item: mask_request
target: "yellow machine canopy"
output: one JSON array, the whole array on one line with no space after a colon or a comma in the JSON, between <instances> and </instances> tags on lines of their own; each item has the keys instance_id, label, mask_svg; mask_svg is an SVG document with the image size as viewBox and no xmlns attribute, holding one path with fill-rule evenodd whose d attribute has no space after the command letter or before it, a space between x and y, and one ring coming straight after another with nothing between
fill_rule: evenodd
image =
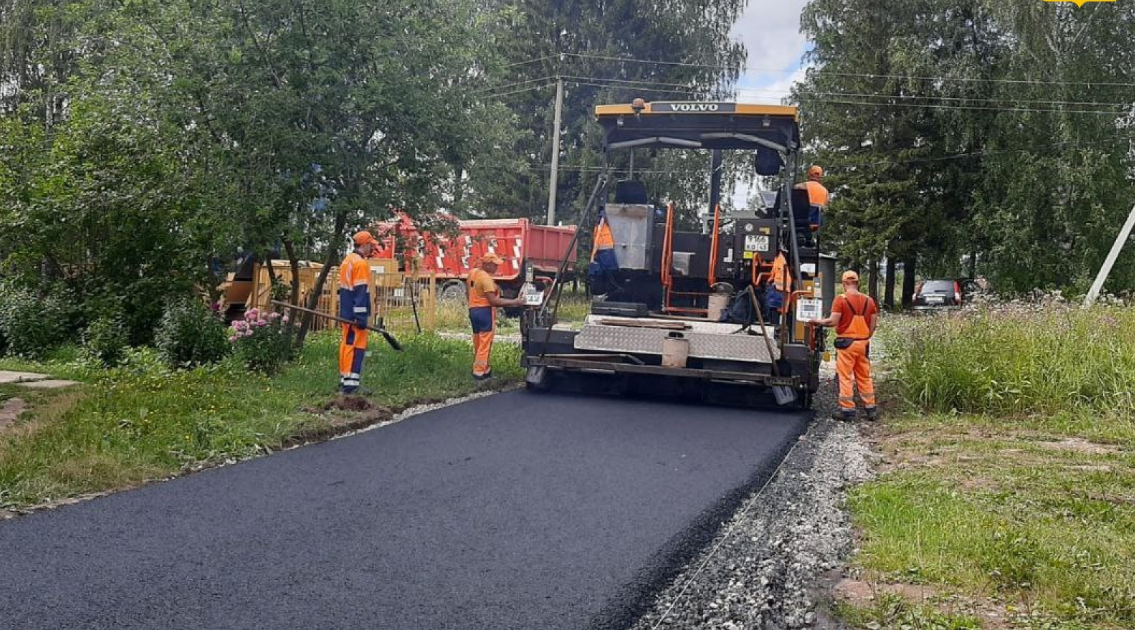
<instances>
[{"instance_id":1,"label":"yellow machine canopy","mask_svg":"<svg viewBox=\"0 0 1135 630\"><path fill-rule=\"evenodd\" d=\"M782 155L799 149L800 139L797 108L789 106L750 104L727 102L647 102L637 98L633 104L598 105L595 112L598 122L604 130L606 149L619 149L643 147L732 150L772 150Z\"/></svg>"}]
</instances>

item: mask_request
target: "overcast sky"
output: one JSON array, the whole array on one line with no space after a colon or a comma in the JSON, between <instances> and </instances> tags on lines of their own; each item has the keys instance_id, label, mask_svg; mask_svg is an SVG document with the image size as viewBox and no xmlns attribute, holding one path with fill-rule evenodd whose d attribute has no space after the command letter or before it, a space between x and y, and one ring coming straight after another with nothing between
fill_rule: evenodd
<instances>
[{"instance_id":1,"label":"overcast sky","mask_svg":"<svg viewBox=\"0 0 1135 630\"><path fill-rule=\"evenodd\" d=\"M807 40L799 33L799 15L807 0L748 0L748 5L733 30L733 37L743 42L748 52L747 70L739 83L741 90L739 100L750 102L779 103L795 78L799 77L802 57L807 49Z\"/></svg>"},{"instance_id":2,"label":"overcast sky","mask_svg":"<svg viewBox=\"0 0 1135 630\"><path fill-rule=\"evenodd\" d=\"M743 42L748 53L746 71L740 80L738 100L745 102L778 103L786 96L793 81L802 75L802 58L808 47L808 41L799 33L799 15L807 0L748 0L748 5L733 30L733 37ZM748 198L753 192L748 184L741 183L731 191L735 207L744 208Z\"/></svg>"}]
</instances>

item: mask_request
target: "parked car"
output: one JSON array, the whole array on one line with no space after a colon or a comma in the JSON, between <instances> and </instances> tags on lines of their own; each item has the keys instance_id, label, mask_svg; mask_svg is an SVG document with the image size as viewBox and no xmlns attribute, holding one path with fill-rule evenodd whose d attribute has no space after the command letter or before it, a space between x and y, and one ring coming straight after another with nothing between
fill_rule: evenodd
<instances>
[{"instance_id":1,"label":"parked car","mask_svg":"<svg viewBox=\"0 0 1135 630\"><path fill-rule=\"evenodd\" d=\"M963 291L963 281L952 279L931 279L920 283L916 289L913 300L913 310L925 310L945 308L958 308L962 306L967 296Z\"/></svg>"}]
</instances>

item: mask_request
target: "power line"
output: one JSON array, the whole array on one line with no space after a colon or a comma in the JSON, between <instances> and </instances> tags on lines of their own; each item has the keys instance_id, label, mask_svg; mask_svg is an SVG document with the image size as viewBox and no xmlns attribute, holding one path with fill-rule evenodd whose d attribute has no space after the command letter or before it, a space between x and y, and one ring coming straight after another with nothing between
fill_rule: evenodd
<instances>
[{"instance_id":1,"label":"power line","mask_svg":"<svg viewBox=\"0 0 1135 630\"><path fill-rule=\"evenodd\" d=\"M823 103L883 107L906 107L960 110L989 111L1025 113L1053 113L1119 116L1129 113L1127 109L1106 111L1096 110L1027 107L1030 103L1021 101L1015 104L999 106L964 105L960 104L955 105L928 103L892 103L862 100L866 98L894 98L890 95L874 94L847 94L848 97L857 97L861 100L818 99ZM657 85L649 82L634 82L618 80L619 84L599 83L599 81L611 81L600 78L594 78L589 81L573 79L572 83L601 87L643 91L667 94L676 94L690 96L705 96L707 92L686 89L682 90L669 88L657 89L644 86ZM1087 102L1063 101L1070 105L1089 105ZM1127 105L1115 103L1110 105L1123 108ZM800 94L813 94L808 91Z\"/></svg>"},{"instance_id":2,"label":"power line","mask_svg":"<svg viewBox=\"0 0 1135 630\"><path fill-rule=\"evenodd\" d=\"M508 64L504 67L508 68L542 62L547 60L551 60L555 59L555 56L545 56L518 62Z\"/></svg>"},{"instance_id":3,"label":"power line","mask_svg":"<svg viewBox=\"0 0 1135 630\"><path fill-rule=\"evenodd\" d=\"M1110 111L1017 107L1003 107L955 105L944 105L927 103L923 104L913 103L890 103L831 99L825 100L821 99L823 103L879 107L893 107L926 108L963 111L987 111L1021 113L1050 113L1104 115L1109 116L1121 116L1127 114L1127 111Z\"/></svg>"},{"instance_id":4,"label":"power line","mask_svg":"<svg viewBox=\"0 0 1135 630\"><path fill-rule=\"evenodd\" d=\"M721 69L739 72L743 71L744 67L715 64L704 64L684 62L668 61L653 61L627 57L619 57L582 53L561 53L565 56L595 60L624 62L682 67L687 67L707 69Z\"/></svg>"},{"instance_id":5,"label":"power line","mask_svg":"<svg viewBox=\"0 0 1135 630\"><path fill-rule=\"evenodd\" d=\"M818 73L846 77L918 80L997 83L1016 84L1083 86L1120 87L1135 87L1135 82L1079 81L995 78L932 76L837 72L818 68L769 69L765 68L745 68L716 64L702 64L683 62L648 60L630 57L618 57L581 53L563 53L563 55L587 59L644 64L712 69L741 70L769 73L791 74L802 70L813 70Z\"/></svg>"},{"instance_id":6,"label":"power line","mask_svg":"<svg viewBox=\"0 0 1135 630\"><path fill-rule=\"evenodd\" d=\"M502 93L489 94L488 97L498 98L529 92L554 86L554 83L545 83L543 84L530 86L528 87Z\"/></svg>"},{"instance_id":7,"label":"power line","mask_svg":"<svg viewBox=\"0 0 1135 630\"><path fill-rule=\"evenodd\" d=\"M1090 87L1094 86L1105 87L1135 87L1135 82L1106 82L1018 79L1001 79L970 77L954 77L880 74L866 73L843 73L825 70L821 68L817 72L834 76L861 78L873 78L896 79L938 81L976 82L989 83L1001 83L1019 85L1027 84L1036 85L1057 85Z\"/></svg>"},{"instance_id":8,"label":"power line","mask_svg":"<svg viewBox=\"0 0 1135 630\"><path fill-rule=\"evenodd\" d=\"M1056 105L1130 107L1130 103L1103 102L1093 101L1067 101L1024 99L1002 99L982 97L962 97L911 95L893 95L877 93L872 94L868 93L833 92L815 91L803 91L797 93L806 95L817 96L852 97L894 99L912 99L937 100L957 102L966 101L1001 104L1011 101L1011 105ZM743 88L738 91L790 94L792 90L781 90L749 89Z\"/></svg>"},{"instance_id":9,"label":"power line","mask_svg":"<svg viewBox=\"0 0 1135 630\"><path fill-rule=\"evenodd\" d=\"M536 79L532 79L494 86L473 93L478 94L482 94L494 91L500 89L506 89L512 87L544 81L552 81L557 77L553 76L547 76Z\"/></svg>"},{"instance_id":10,"label":"power line","mask_svg":"<svg viewBox=\"0 0 1135 630\"><path fill-rule=\"evenodd\" d=\"M673 87L689 90L694 90L689 84L679 83L669 83L641 80L594 77L584 77L568 75L563 75L564 80L597 81L605 81L623 84L638 84L654 86Z\"/></svg>"},{"instance_id":11,"label":"power line","mask_svg":"<svg viewBox=\"0 0 1135 630\"><path fill-rule=\"evenodd\" d=\"M635 90L643 92L650 92L658 94L674 94L688 96L705 96L707 93L667 89L660 89L645 87L638 87L618 85L603 83L573 80L567 82L577 85L583 85L604 88L613 88L627 90Z\"/></svg>"}]
</instances>

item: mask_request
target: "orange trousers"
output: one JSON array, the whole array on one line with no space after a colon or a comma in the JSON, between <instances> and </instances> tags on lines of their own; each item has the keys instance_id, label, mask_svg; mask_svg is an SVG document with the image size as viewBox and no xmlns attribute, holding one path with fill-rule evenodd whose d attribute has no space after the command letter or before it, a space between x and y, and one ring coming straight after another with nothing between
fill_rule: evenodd
<instances>
[{"instance_id":1,"label":"orange trousers","mask_svg":"<svg viewBox=\"0 0 1135 630\"><path fill-rule=\"evenodd\" d=\"M366 353L368 336L368 329L361 329L343 323L339 356L340 391L347 393L355 393L360 386L362 368Z\"/></svg>"},{"instance_id":2,"label":"orange trousers","mask_svg":"<svg viewBox=\"0 0 1135 630\"><path fill-rule=\"evenodd\" d=\"M472 331L472 339L474 354L472 370L473 376L480 378L488 375L491 371L490 358L495 332L495 308L488 306L470 307L469 312Z\"/></svg>"},{"instance_id":3,"label":"orange trousers","mask_svg":"<svg viewBox=\"0 0 1135 630\"><path fill-rule=\"evenodd\" d=\"M474 353L474 359L472 372L474 376L481 377L491 372L491 367L490 360L492 347L495 335L495 330L490 330L487 332L474 333L472 338Z\"/></svg>"},{"instance_id":4,"label":"orange trousers","mask_svg":"<svg viewBox=\"0 0 1135 630\"><path fill-rule=\"evenodd\" d=\"M853 412L856 406L855 395L856 388L865 408L870 409L876 408L876 402L869 358L869 340L853 341L851 346L847 349L837 350L837 362L836 366L839 385L839 406L844 413Z\"/></svg>"}]
</instances>

